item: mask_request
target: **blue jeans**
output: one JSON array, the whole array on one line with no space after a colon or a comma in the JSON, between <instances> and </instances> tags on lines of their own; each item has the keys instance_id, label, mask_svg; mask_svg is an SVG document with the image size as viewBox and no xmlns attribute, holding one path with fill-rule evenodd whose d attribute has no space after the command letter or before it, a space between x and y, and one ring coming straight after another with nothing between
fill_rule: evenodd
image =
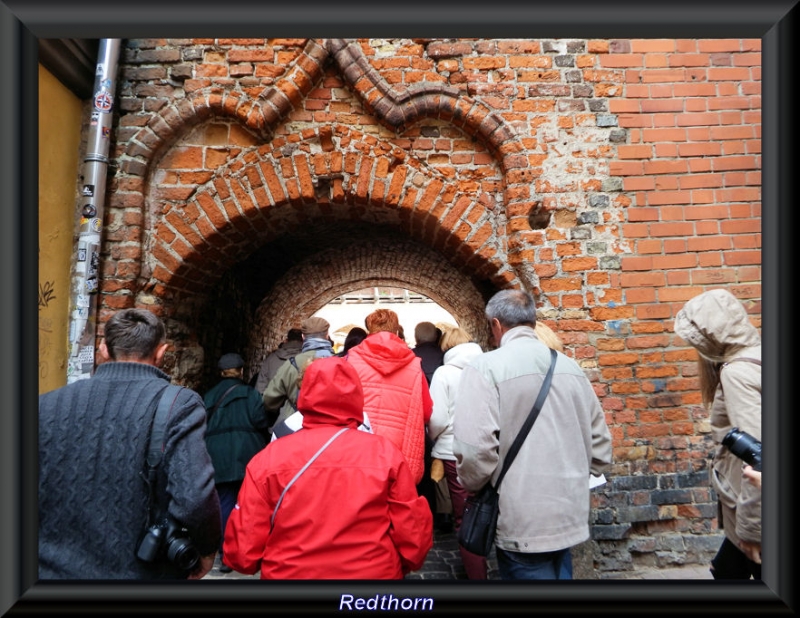
<instances>
[{"instance_id":1,"label":"blue jeans","mask_svg":"<svg viewBox=\"0 0 800 618\"><path fill-rule=\"evenodd\" d=\"M504 550L497 547L496 553L499 575L502 580L537 580L560 579L572 579L572 562L569 548L552 552L532 553L515 552Z\"/></svg>"}]
</instances>

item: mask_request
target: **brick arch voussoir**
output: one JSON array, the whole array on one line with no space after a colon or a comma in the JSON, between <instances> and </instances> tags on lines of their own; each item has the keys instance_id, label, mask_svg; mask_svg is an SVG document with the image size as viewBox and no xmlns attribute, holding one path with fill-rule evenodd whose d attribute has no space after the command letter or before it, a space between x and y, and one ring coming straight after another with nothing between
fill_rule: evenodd
<instances>
[{"instance_id":1,"label":"brick arch voussoir","mask_svg":"<svg viewBox=\"0 0 800 618\"><path fill-rule=\"evenodd\" d=\"M291 112L309 93L314 86L322 77L324 73L324 65L329 56L329 52L319 40L309 39L300 55L294 61L283 76L273 85L266 88L258 95L257 99L261 105L262 113L266 122L273 126Z\"/></svg>"},{"instance_id":2,"label":"brick arch voussoir","mask_svg":"<svg viewBox=\"0 0 800 618\"><path fill-rule=\"evenodd\" d=\"M159 220L154 228L150 258L155 264L147 287L176 290L197 293L207 290L209 283L217 280L225 270L247 257L274 233L261 213L254 192L243 184L239 175L227 177L218 171L217 176L199 188L183 208L171 210Z\"/></svg>"},{"instance_id":3,"label":"brick arch voussoir","mask_svg":"<svg viewBox=\"0 0 800 618\"><path fill-rule=\"evenodd\" d=\"M370 63L357 42L340 39L327 39L325 45L347 81L366 107L383 123L398 131L423 118L430 117L448 121L470 135L481 139L497 159L504 174L505 193L504 204L511 228L511 244L521 243L521 230L527 229L529 217L540 209L542 205L528 194L532 173L520 138L506 121L482 102L462 96L459 89L442 83L415 84L401 91L387 82ZM535 279L520 254L511 256L509 262L529 287L535 285Z\"/></svg>"},{"instance_id":4,"label":"brick arch voussoir","mask_svg":"<svg viewBox=\"0 0 800 618\"><path fill-rule=\"evenodd\" d=\"M271 186L272 207L291 201L316 207L321 198L351 206L351 216L357 217L357 206L368 205L372 214L383 209L395 216L401 229L417 240L440 251L461 266L468 259L479 262L491 254L483 244L488 243L497 220L492 204L478 193L471 193L401 149L383 140L342 125L334 125L307 130L303 133L282 137L260 148L258 152L266 184ZM495 251L481 269L495 274L503 269L501 256ZM331 181L337 183L329 196L321 196L314 189ZM465 255L459 250L466 241L475 248L477 257ZM292 157L289 177L278 183L285 174L286 157ZM267 162L271 162L269 168L262 167Z\"/></svg>"},{"instance_id":5,"label":"brick arch voussoir","mask_svg":"<svg viewBox=\"0 0 800 618\"><path fill-rule=\"evenodd\" d=\"M175 101L155 114L152 119L131 138L123 154L123 160L135 160L144 163L144 168L138 167L139 172L131 166L121 165L122 171L135 176L145 173L157 156L193 127L211 117L229 117L235 119L262 139L268 139L270 126L258 102L243 93L227 91L214 86L195 93L192 97Z\"/></svg>"},{"instance_id":6,"label":"brick arch voussoir","mask_svg":"<svg viewBox=\"0 0 800 618\"><path fill-rule=\"evenodd\" d=\"M523 148L519 137L510 125L498 114L482 102L463 96L458 88L444 83L436 82L412 85L402 90L388 83L370 63L357 42L343 39L327 39L324 43L346 80L368 109L380 120L394 129L399 131L424 117L434 117L452 122L470 135L481 138L498 157L504 170L516 168L527 163L521 160L505 161L508 155L522 152Z\"/></svg>"}]
</instances>

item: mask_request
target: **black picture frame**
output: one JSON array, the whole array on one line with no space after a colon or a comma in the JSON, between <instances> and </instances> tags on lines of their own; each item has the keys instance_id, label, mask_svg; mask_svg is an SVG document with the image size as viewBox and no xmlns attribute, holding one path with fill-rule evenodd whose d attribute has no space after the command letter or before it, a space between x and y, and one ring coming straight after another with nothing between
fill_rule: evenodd
<instances>
[{"instance_id":1,"label":"black picture frame","mask_svg":"<svg viewBox=\"0 0 800 618\"><path fill-rule=\"evenodd\" d=\"M368 597L392 594L399 598L433 597L435 614L674 614L683 611L710 613L794 613L794 532L789 511L795 489L794 419L788 391L793 323L788 314L793 260L795 147L798 142L791 89L797 73L793 37L797 32L796 2L629 2L487 3L483 4L416 2L379 6L357 3L284 3L278 6L240 0L211 4L167 1L53 3L34 0L0 2L0 57L4 86L0 89L3 160L1 190L4 217L1 266L7 291L2 296L3 409L0 432L2 488L0 532L7 564L0 582L0 614L188 613L192 614L338 613L341 594ZM119 584L38 582L36 537L37 485L37 326L34 300L37 275L37 69L37 38L102 38L200 36L260 37L269 36L301 37L330 36L332 29L338 38L359 36L581 38L761 38L763 59L763 224L762 231L764 379L764 580L759 582L593 580L564 582L431 582L420 580L393 582L264 582L245 580L217 580L158 585L129 582Z\"/></svg>"}]
</instances>

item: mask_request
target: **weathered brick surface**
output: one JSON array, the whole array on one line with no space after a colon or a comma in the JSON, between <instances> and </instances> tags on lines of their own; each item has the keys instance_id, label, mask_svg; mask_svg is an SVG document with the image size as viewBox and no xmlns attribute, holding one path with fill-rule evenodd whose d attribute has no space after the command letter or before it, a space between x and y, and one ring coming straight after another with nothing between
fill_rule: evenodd
<instances>
[{"instance_id":1,"label":"weathered brick surface","mask_svg":"<svg viewBox=\"0 0 800 618\"><path fill-rule=\"evenodd\" d=\"M185 384L201 385L222 346L240 347L252 365L277 344L287 328L343 292L386 282L430 295L486 343L482 306L486 295L503 286L524 286L538 295L541 318L554 328L593 381L614 435L615 461L608 484L593 491L595 556L598 569L627 568L626 547L657 562L704 559L719 539L704 546L702 535L714 531L713 497L704 492L711 449L707 416L699 406L694 353L672 333L672 319L686 300L710 287L726 286L743 301L760 327L761 149L760 40L470 40L130 39L124 42L114 153L118 167L108 201L104 259L116 267L104 269L98 329L113 307L147 304L168 317L173 344L167 367ZM683 539L666 548L659 539Z\"/></svg>"}]
</instances>

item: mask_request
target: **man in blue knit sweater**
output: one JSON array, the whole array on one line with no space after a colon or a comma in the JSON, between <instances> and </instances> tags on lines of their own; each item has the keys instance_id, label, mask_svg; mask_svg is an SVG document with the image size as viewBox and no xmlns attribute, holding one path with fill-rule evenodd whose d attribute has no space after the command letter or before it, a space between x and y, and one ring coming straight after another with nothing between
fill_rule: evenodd
<instances>
[{"instance_id":1,"label":"man in blue knit sweater","mask_svg":"<svg viewBox=\"0 0 800 618\"><path fill-rule=\"evenodd\" d=\"M148 526L148 489L146 459L152 422L161 394L169 384L169 376L159 369L167 347L165 327L160 319L148 310L124 309L109 318L98 352L102 361L91 378L75 382L39 396L39 578L44 579L200 579L211 570L220 542L220 507L214 484L214 470L205 444L206 410L198 393L183 387L172 400L165 435L165 443L156 481L157 500L186 531L187 539L179 541L179 548L192 543L200 558L189 572L165 556L149 562L136 556L143 532Z\"/></svg>"}]
</instances>

